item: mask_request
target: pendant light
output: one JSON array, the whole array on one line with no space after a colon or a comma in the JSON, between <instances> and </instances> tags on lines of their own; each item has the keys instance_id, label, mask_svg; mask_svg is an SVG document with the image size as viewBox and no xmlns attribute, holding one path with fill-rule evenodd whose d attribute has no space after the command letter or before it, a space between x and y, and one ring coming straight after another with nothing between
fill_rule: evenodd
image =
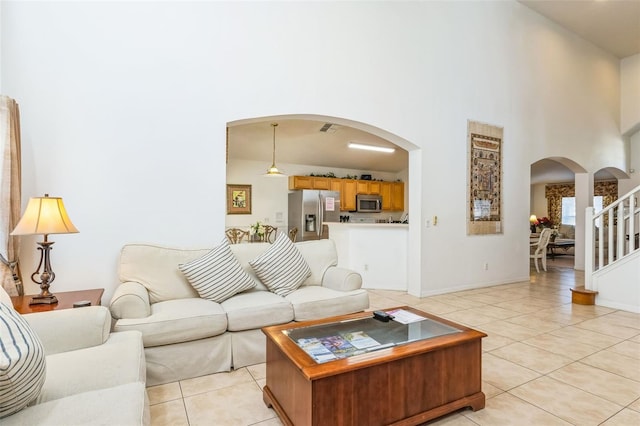
<instances>
[{"instance_id":1,"label":"pendant light","mask_svg":"<svg viewBox=\"0 0 640 426\"><path fill-rule=\"evenodd\" d=\"M279 125L276 123L272 123L271 125L273 128L273 147L272 162L272 166L269 168L264 176L275 177L285 177L286 175L279 170L276 166L275 159L275 154L276 142L275 137L276 127Z\"/></svg>"}]
</instances>

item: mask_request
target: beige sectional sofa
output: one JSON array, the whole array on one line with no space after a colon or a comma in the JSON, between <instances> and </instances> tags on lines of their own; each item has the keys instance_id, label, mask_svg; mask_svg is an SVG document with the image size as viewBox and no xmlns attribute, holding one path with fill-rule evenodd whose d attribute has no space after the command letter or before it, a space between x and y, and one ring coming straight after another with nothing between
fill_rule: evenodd
<instances>
[{"instance_id":1,"label":"beige sectional sofa","mask_svg":"<svg viewBox=\"0 0 640 426\"><path fill-rule=\"evenodd\" d=\"M110 333L111 318L107 307L97 306L20 315L12 308L11 299L0 286L0 314L1 318L0 333L3 337L0 385L0 422L1 426L22 425L145 425L150 423L149 408L145 386L145 361L141 333L134 331L123 333ZM24 359L20 360L17 355L24 355L32 366L34 358L44 357L44 377L37 379L32 371L26 382L30 388L28 400L24 398L19 376L25 369ZM24 346L25 339L7 338L7 333L12 336L36 336L28 347ZM24 345L19 350L10 346L21 341ZM7 365L7 354L10 360Z\"/></svg>"},{"instance_id":2,"label":"beige sectional sofa","mask_svg":"<svg viewBox=\"0 0 640 426\"><path fill-rule=\"evenodd\" d=\"M182 249L143 244L131 244L124 246L121 252L119 267L120 284L113 295L110 305L114 332L136 330L142 333L147 363L147 385L155 385L242 367L265 361L265 339L260 327L339 315L366 310L369 306L368 293L361 288L362 278L357 272L337 267L337 255L334 243L330 239L295 243L295 247L309 267L311 273L298 288L284 296L273 293L258 277L249 262L266 253L272 245L268 243L251 243L230 245L233 255L255 283L255 287L237 294L219 303L201 297L178 267L206 256L212 249Z\"/></svg>"}]
</instances>

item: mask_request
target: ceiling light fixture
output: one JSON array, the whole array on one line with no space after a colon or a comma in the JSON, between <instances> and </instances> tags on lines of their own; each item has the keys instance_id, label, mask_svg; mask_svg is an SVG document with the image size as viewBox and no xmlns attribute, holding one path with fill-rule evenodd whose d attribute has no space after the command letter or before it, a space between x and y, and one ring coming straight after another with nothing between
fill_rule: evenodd
<instances>
[{"instance_id":1,"label":"ceiling light fixture","mask_svg":"<svg viewBox=\"0 0 640 426\"><path fill-rule=\"evenodd\" d=\"M272 165L267 171L265 175L263 176L276 177L284 177L287 176L276 167L275 157L275 153L276 145L275 137L276 127L279 125L276 123L272 123L271 125L273 128L273 146Z\"/></svg>"},{"instance_id":2,"label":"ceiling light fixture","mask_svg":"<svg viewBox=\"0 0 640 426\"><path fill-rule=\"evenodd\" d=\"M380 152L387 153L392 153L396 150L393 148L384 147L354 143L350 142L348 145L349 148L365 150Z\"/></svg>"}]
</instances>

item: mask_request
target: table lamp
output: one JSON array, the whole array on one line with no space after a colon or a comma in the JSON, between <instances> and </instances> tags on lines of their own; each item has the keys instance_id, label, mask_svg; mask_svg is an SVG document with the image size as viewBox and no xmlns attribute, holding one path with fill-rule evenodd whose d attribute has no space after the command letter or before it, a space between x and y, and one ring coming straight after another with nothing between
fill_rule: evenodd
<instances>
[{"instance_id":1,"label":"table lamp","mask_svg":"<svg viewBox=\"0 0 640 426\"><path fill-rule=\"evenodd\" d=\"M530 229L531 233L536 233L536 225L538 224L538 220L536 216L537 215L531 215L529 220L530 222Z\"/></svg>"},{"instance_id":2,"label":"table lamp","mask_svg":"<svg viewBox=\"0 0 640 426\"><path fill-rule=\"evenodd\" d=\"M39 295L33 296L30 305L43 304L52 304L57 303L57 299L49 290L50 284L55 280L55 274L51 268L50 257L51 246L55 243L48 240L48 234L63 234L79 232L69 219L61 197L49 197L46 193L44 197L31 197L23 215L11 235L44 235L44 241L38 243L41 254L40 261L37 269L30 277L35 283L40 285L41 291ZM41 274L40 267L44 268Z\"/></svg>"}]
</instances>

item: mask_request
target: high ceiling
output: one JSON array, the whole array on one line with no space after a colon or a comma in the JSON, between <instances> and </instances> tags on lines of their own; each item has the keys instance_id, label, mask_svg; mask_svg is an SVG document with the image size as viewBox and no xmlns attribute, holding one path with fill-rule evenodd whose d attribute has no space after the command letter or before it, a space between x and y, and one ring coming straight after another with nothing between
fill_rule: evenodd
<instances>
[{"instance_id":1,"label":"high ceiling","mask_svg":"<svg viewBox=\"0 0 640 426\"><path fill-rule=\"evenodd\" d=\"M630 56L640 53L640 0L554 0L550 1L536 0L517 0L521 3L610 53L621 59Z\"/></svg>"},{"instance_id":2,"label":"high ceiling","mask_svg":"<svg viewBox=\"0 0 640 426\"><path fill-rule=\"evenodd\" d=\"M384 171L395 173L407 168L409 154L398 146L393 154L361 151L347 148L349 142L395 147L393 143L367 132L345 126L333 125L325 133L319 130L328 122L297 119L287 120L277 120L276 139L276 163L304 164L348 169ZM517 0L523 4L619 58L623 58L640 53L640 0L533 0ZM229 126L229 158L262 161L266 164L265 169L271 164L273 144L273 130L269 121ZM548 182L565 182L573 180L573 172L563 165L551 160L543 160L532 167L532 183L543 178ZM596 179L605 179L614 177L605 171L596 175Z\"/></svg>"}]
</instances>

